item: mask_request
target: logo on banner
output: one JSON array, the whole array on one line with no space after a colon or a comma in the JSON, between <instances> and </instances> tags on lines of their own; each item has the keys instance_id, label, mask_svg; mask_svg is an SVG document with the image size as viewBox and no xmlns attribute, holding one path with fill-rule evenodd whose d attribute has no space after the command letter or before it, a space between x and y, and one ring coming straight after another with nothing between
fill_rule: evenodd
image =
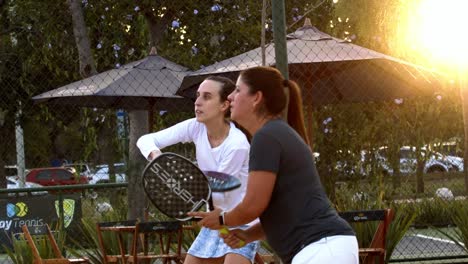
<instances>
[{"instance_id":1,"label":"logo on banner","mask_svg":"<svg viewBox=\"0 0 468 264\"><path fill-rule=\"evenodd\" d=\"M73 217L75 209L75 200L71 199L64 199L63 202L63 207L64 217L63 221L65 229L67 227L68 227L73 219ZM60 216L60 201L58 200L55 201L55 205L57 216L61 217Z\"/></svg>"},{"instance_id":2,"label":"logo on banner","mask_svg":"<svg viewBox=\"0 0 468 264\"><path fill-rule=\"evenodd\" d=\"M27 214L28 210L28 208L26 204L22 202L19 202L14 204L12 203L8 203L6 206L7 216L10 218L17 216L19 217L23 217Z\"/></svg>"}]
</instances>

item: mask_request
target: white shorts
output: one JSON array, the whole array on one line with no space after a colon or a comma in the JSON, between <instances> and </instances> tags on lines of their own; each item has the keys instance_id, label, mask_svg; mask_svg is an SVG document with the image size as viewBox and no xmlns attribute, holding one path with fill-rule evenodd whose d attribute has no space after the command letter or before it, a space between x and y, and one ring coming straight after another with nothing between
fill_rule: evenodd
<instances>
[{"instance_id":1,"label":"white shorts","mask_svg":"<svg viewBox=\"0 0 468 264\"><path fill-rule=\"evenodd\" d=\"M358 242L355 236L350 236L338 235L324 238L320 240L310 244L297 253L292 260L292 264L324 263L331 264L335 263L338 264L359 264Z\"/></svg>"}]
</instances>

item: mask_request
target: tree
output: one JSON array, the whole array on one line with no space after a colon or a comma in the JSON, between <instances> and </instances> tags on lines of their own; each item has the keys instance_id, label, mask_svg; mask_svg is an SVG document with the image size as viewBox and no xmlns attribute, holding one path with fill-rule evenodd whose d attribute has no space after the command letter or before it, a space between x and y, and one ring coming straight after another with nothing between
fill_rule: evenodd
<instances>
[{"instance_id":1,"label":"tree","mask_svg":"<svg viewBox=\"0 0 468 264\"><path fill-rule=\"evenodd\" d=\"M140 59L147 55L152 46L156 46L159 54L175 62L195 69L241 53L258 46L260 42L260 18L261 2L253 0L234 1L230 0L216 1L207 0L197 1L154 1L76 0L44 2L31 0L17 1L2 0L0 4L1 10L0 61L0 81L4 89L0 90L0 105L3 112L7 109L7 118L0 134L10 142L14 142L14 120L10 118L17 112L18 102L23 106L21 121L25 129L27 167L46 166L51 158L62 155L69 155L72 160L88 159L113 164L109 155L100 155L115 138L115 124L111 117L116 115L90 108L82 109L71 106L49 105L33 105L31 97L83 78L92 74L119 67L126 63ZM134 147L136 138L154 128L147 128L147 118L142 111L129 112L131 123L130 160L143 163L144 159ZM298 0L287 2L287 20L290 25L308 10L309 1ZM317 10L320 15L311 15L313 21L322 26L326 25L330 16L331 0ZM8 145L1 160L14 163L14 145ZM271 19L268 19L267 41L271 39ZM130 187L138 186L137 177L132 177ZM136 189L129 189L130 196L142 193ZM131 165L138 176L140 167ZM291 31L303 23L296 23ZM129 203L137 202L132 198ZM140 215L136 211L131 215Z\"/></svg>"}]
</instances>

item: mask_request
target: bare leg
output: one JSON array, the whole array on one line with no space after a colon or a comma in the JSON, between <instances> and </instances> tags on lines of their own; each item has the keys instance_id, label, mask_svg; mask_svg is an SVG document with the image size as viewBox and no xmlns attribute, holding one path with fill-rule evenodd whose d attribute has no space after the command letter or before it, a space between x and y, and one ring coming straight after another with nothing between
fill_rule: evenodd
<instances>
[{"instance_id":1,"label":"bare leg","mask_svg":"<svg viewBox=\"0 0 468 264\"><path fill-rule=\"evenodd\" d=\"M252 264L250 260L249 260L245 257L239 254L231 253L225 256L224 264Z\"/></svg>"},{"instance_id":2,"label":"bare leg","mask_svg":"<svg viewBox=\"0 0 468 264\"><path fill-rule=\"evenodd\" d=\"M187 254L185 259L184 264L222 264L224 259L224 257L218 258L199 258L189 254ZM234 263L236 262L231 262Z\"/></svg>"}]
</instances>

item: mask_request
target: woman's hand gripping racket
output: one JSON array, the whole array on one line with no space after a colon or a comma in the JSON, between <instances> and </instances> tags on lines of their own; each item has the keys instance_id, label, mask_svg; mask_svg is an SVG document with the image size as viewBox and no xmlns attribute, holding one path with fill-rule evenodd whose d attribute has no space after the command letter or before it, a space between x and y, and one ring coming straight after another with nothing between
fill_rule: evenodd
<instances>
[{"instance_id":1,"label":"woman's hand gripping racket","mask_svg":"<svg viewBox=\"0 0 468 264\"><path fill-rule=\"evenodd\" d=\"M148 198L161 212L170 217L183 221L193 219L186 213L197 211L206 204L210 210L214 210L214 207L211 195L212 192L226 192L240 187L241 184L238 178L222 173L216 172L202 172L196 165L186 158L177 154L166 152L153 159L145 168L143 172L143 186ZM230 232L225 225L219 232L226 234Z\"/></svg>"}]
</instances>

